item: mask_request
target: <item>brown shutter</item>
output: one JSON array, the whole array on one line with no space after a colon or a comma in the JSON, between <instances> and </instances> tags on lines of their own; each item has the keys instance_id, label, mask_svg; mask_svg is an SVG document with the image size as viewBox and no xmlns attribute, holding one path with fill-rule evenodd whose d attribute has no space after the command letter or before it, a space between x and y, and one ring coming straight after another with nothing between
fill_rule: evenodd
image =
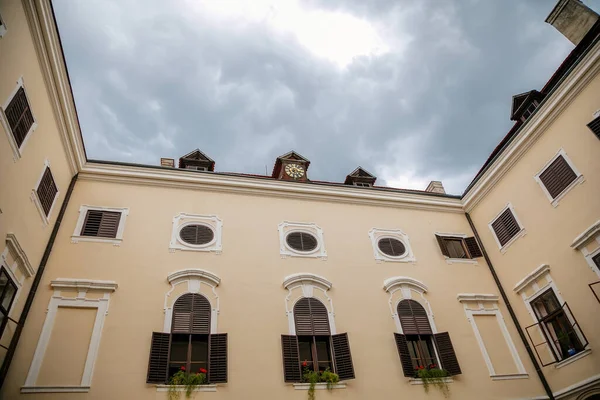
<instances>
[{"instance_id":1,"label":"brown shutter","mask_svg":"<svg viewBox=\"0 0 600 400\"><path fill-rule=\"evenodd\" d=\"M378 247L381 252L389 256L395 257L403 255L406 251L406 248L402 242L396 239L392 238L383 238L378 241Z\"/></svg>"},{"instance_id":2,"label":"brown shutter","mask_svg":"<svg viewBox=\"0 0 600 400\"><path fill-rule=\"evenodd\" d=\"M34 119L23 87L20 87L5 110L5 114L13 136L18 147L20 148L26 137L31 127L34 123Z\"/></svg>"},{"instance_id":3,"label":"brown shutter","mask_svg":"<svg viewBox=\"0 0 600 400\"><path fill-rule=\"evenodd\" d=\"M405 335L396 333L394 333L395 340L399 355L403 371L405 376L410 377L415 377L415 372L413 366L406 339Z\"/></svg>"},{"instance_id":4,"label":"brown shutter","mask_svg":"<svg viewBox=\"0 0 600 400\"><path fill-rule=\"evenodd\" d=\"M167 383L169 355L171 336L169 333L157 332L153 332L152 336L147 379L147 383Z\"/></svg>"},{"instance_id":5,"label":"brown shutter","mask_svg":"<svg viewBox=\"0 0 600 400\"><path fill-rule=\"evenodd\" d=\"M567 188L569 184L577 178L576 174L561 154L538 176L540 180L546 188L552 198L555 198Z\"/></svg>"},{"instance_id":6,"label":"brown shutter","mask_svg":"<svg viewBox=\"0 0 600 400\"><path fill-rule=\"evenodd\" d=\"M469 237L464 239L465 243L471 258L475 258L482 257L482 254L483 255L475 237Z\"/></svg>"},{"instance_id":7,"label":"brown shutter","mask_svg":"<svg viewBox=\"0 0 600 400\"><path fill-rule=\"evenodd\" d=\"M113 212L97 210L89 210L86 215L81 233L82 236L90 236L110 238L115 238L116 236L121 216L121 212Z\"/></svg>"},{"instance_id":8,"label":"brown shutter","mask_svg":"<svg viewBox=\"0 0 600 400\"><path fill-rule=\"evenodd\" d=\"M457 375L462 373L454 350L448 333L446 332L434 334L434 338L440 359L441 367L448 372L450 376Z\"/></svg>"},{"instance_id":9,"label":"brown shutter","mask_svg":"<svg viewBox=\"0 0 600 400\"><path fill-rule=\"evenodd\" d=\"M435 235L442 253L445 256L450 257L449 252L447 248L445 243L444 238L438 235Z\"/></svg>"},{"instance_id":10,"label":"brown shutter","mask_svg":"<svg viewBox=\"0 0 600 400\"><path fill-rule=\"evenodd\" d=\"M598 139L600 139L600 116L599 116L596 118L591 122L587 125L590 130L595 134Z\"/></svg>"},{"instance_id":11,"label":"brown shutter","mask_svg":"<svg viewBox=\"0 0 600 400\"><path fill-rule=\"evenodd\" d=\"M43 175L38 187L36 191L43 210L46 216L48 216L55 198L58 192L54 179L49 167L46 167Z\"/></svg>"},{"instance_id":12,"label":"brown shutter","mask_svg":"<svg viewBox=\"0 0 600 400\"><path fill-rule=\"evenodd\" d=\"M281 335L282 345L282 351L284 375L284 382L301 382L301 377L300 362L299 358L298 341L297 336L289 335Z\"/></svg>"},{"instance_id":13,"label":"brown shutter","mask_svg":"<svg viewBox=\"0 0 600 400\"><path fill-rule=\"evenodd\" d=\"M514 216L510 208L504 211L492 224L492 229L493 229L500 244L502 246L508 242L516 235L518 234L521 229Z\"/></svg>"},{"instance_id":14,"label":"brown shutter","mask_svg":"<svg viewBox=\"0 0 600 400\"><path fill-rule=\"evenodd\" d=\"M196 294L193 294L193 301L191 333L196 334L210 334L210 328L211 306L208 300L204 296Z\"/></svg>"},{"instance_id":15,"label":"brown shutter","mask_svg":"<svg viewBox=\"0 0 600 400\"><path fill-rule=\"evenodd\" d=\"M421 304L413 300L402 300L398 305L397 311L404 335L419 334L432 334L432 332L427 314Z\"/></svg>"},{"instance_id":16,"label":"brown shutter","mask_svg":"<svg viewBox=\"0 0 600 400\"><path fill-rule=\"evenodd\" d=\"M204 296L198 294L188 293L180 297L175 303L173 307L173 312L172 333L210 334L210 317L211 309L210 304Z\"/></svg>"},{"instance_id":17,"label":"brown shutter","mask_svg":"<svg viewBox=\"0 0 600 400\"><path fill-rule=\"evenodd\" d=\"M298 301L294 307L294 314L296 330L296 335L311 335L326 336L330 335L330 330L328 318L328 312L325 306L318 300L314 298L303 298Z\"/></svg>"},{"instance_id":18,"label":"brown shutter","mask_svg":"<svg viewBox=\"0 0 600 400\"><path fill-rule=\"evenodd\" d=\"M220 333L218 334L211 334L209 337L209 356L208 379L209 383L227 383L227 333Z\"/></svg>"},{"instance_id":19,"label":"brown shutter","mask_svg":"<svg viewBox=\"0 0 600 400\"><path fill-rule=\"evenodd\" d=\"M352 359L349 344L347 333L340 333L342 334L331 335L335 366L335 371L338 375L340 380L346 380L355 378Z\"/></svg>"}]
</instances>

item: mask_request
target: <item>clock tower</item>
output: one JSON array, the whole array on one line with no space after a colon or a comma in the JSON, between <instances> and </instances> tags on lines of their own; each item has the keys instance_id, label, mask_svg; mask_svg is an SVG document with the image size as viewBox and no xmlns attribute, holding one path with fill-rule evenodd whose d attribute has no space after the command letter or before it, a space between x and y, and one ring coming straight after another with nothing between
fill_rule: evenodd
<instances>
[{"instance_id":1,"label":"clock tower","mask_svg":"<svg viewBox=\"0 0 600 400\"><path fill-rule=\"evenodd\" d=\"M308 181L307 172L310 162L309 160L294 151L291 151L277 158L275 164L272 175L272 177L280 180L297 181L305 182Z\"/></svg>"}]
</instances>

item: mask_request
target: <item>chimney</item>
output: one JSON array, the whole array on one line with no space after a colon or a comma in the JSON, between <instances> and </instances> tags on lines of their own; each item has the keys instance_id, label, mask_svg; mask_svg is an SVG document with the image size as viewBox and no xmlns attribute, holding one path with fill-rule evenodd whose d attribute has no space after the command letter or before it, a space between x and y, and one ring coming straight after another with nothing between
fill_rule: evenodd
<instances>
[{"instance_id":1,"label":"chimney","mask_svg":"<svg viewBox=\"0 0 600 400\"><path fill-rule=\"evenodd\" d=\"M169 167L174 168L175 165L174 160L175 159L167 158L161 158L160 161L160 165L163 167Z\"/></svg>"},{"instance_id":2,"label":"chimney","mask_svg":"<svg viewBox=\"0 0 600 400\"><path fill-rule=\"evenodd\" d=\"M446 194L445 190L441 181L431 181L425 190L427 192L431 192L435 193Z\"/></svg>"},{"instance_id":3,"label":"chimney","mask_svg":"<svg viewBox=\"0 0 600 400\"><path fill-rule=\"evenodd\" d=\"M598 19L599 15L584 4L579 0L559 0L547 18L545 22L549 23L574 44L577 45L584 37Z\"/></svg>"}]
</instances>

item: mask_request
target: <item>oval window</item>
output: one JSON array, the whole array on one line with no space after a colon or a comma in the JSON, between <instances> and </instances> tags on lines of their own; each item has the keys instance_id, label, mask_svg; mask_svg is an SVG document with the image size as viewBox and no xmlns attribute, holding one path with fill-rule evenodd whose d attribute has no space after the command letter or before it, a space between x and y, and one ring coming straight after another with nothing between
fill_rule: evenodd
<instances>
[{"instance_id":1,"label":"oval window","mask_svg":"<svg viewBox=\"0 0 600 400\"><path fill-rule=\"evenodd\" d=\"M214 236L213 230L209 227L205 225L195 224L191 225L188 225L182 228L179 233L180 239L184 242L191 245L204 245L209 243L213 240Z\"/></svg>"},{"instance_id":2,"label":"oval window","mask_svg":"<svg viewBox=\"0 0 600 400\"><path fill-rule=\"evenodd\" d=\"M404 255L406 252L406 248L404 244L400 240L393 238L383 238L378 241L378 247L380 251L386 255L393 257L398 257Z\"/></svg>"},{"instance_id":3,"label":"oval window","mask_svg":"<svg viewBox=\"0 0 600 400\"><path fill-rule=\"evenodd\" d=\"M297 251L302 251L306 252L311 251L317 249L318 241L316 237L309 233L303 232L292 232L287 235L286 240L287 245L291 248Z\"/></svg>"}]
</instances>

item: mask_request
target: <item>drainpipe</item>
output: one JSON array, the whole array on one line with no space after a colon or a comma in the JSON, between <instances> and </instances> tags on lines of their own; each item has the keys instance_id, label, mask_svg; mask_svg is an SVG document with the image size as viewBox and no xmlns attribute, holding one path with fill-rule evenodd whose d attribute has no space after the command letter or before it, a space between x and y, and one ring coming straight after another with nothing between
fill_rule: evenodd
<instances>
[{"instance_id":1,"label":"drainpipe","mask_svg":"<svg viewBox=\"0 0 600 400\"><path fill-rule=\"evenodd\" d=\"M477 241L482 251L484 257L494 280L503 300L507 308L511 318L534 366L540 380L544 388L549 400L556 400L549 385L537 360L529 343L526 338L524 333L502 285L498 277L491 261L489 258L484 246L469 214L465 213L467 219Z\"/></svg>"},{"instance_id":2,"label":"drainpipe","mask_svg":"<svg viewBox=\"0 0 600 400\"><path fill-rule=\"evenodd\" d=\"M73 190L79 174L75 174L72 178L59 212L39 266L26 300L24 307L22 311L13 336L10 343L4 360L0 369L0 388L2 388L23 329L25 323L30 310L51 252L63 218L65 213Z\"/></svg>"}]
</instances>

